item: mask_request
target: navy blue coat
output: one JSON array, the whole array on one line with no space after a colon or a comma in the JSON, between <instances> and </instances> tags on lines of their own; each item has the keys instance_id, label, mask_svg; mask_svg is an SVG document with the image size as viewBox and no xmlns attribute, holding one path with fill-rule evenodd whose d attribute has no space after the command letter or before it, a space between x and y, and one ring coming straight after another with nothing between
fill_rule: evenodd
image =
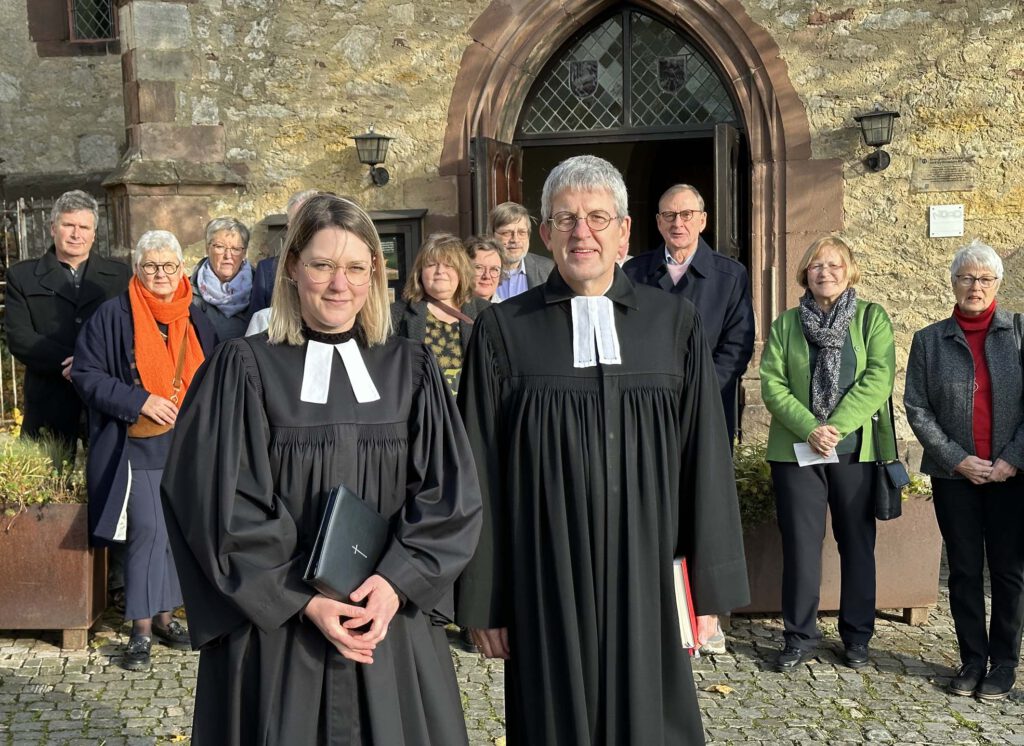
<instances>
[{"instance_id":1,"label":"navy blue coat","mask_svg":"<svg viewBox=\"0 0 1024 746\"><path fill-rule=\"evenodd\" d=\"M89 496L89 523L92 542L98 545L111 545L128 494L129 476L127 453L127 427L138 419L150 392L134 383L134 332L129 297L126 292L103 303L83 327L76 342L71 374L73 382L89 412L90 445L87 460L87 481ZM190 316L205 356L209 357L217 343L215 330L202 312L194 306L190 306Z\"/></svg>"},{"instance_id":2,"label":"navy blue coat","mask_svg":"<svg viewBox=\"0 0 1024 746\"><path fill-rule=\"evenodd\" d=\"M721 390L730 441L734 438L736 425L735 416L736 387L752 356L755 336L755 323L747 271L741 263L714 250L700 237L698 247L686 272L678 284L674 285L665 265L665 245L632 259L623 266L624 273L635 282L661 288L690 300L699 312L705 337L710 348Z\"/></svg>"},{"instance_id":3,"label":"navy blue coat","mask_svg":"<svg viewBox=\"0 0 1024 746\"><path fill-rule=\"evenodd\" d=\"M249 306L245 317L250 319L255 312L270 307L277 268L278 256L272 256L259 261L255 266Z\"/></svg>"}]
</instances>

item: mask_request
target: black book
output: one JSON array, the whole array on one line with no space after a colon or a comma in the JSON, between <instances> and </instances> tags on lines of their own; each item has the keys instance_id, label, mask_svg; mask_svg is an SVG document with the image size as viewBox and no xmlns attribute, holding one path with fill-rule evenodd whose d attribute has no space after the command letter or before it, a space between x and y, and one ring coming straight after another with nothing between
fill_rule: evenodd
<instances>
[{"instance_id":1,"label":"black book","mask_svg":"<svg viewBox=\"0 0 1024 746\"><path fill-rule=\"evenodd\" d=\"M332 490L326 503L311 557L303 579L322 594L334 600L351 603L349 596L374 572L388 540L390 523L375 510L342 484Z\"/></svg>"}]
</instances>

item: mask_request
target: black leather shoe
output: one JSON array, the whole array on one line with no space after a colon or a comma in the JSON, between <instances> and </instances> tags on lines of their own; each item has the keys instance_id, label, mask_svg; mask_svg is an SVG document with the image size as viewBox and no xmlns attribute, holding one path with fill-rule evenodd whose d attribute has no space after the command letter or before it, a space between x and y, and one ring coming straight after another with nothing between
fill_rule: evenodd
<instances>
[{"instance_id":1,"label":"black leather shoe","mask_svg":"<svg viewBox=\"0 0 1024 746\"><path fill-rule=\"evenodd\" d=\"M458 636L459 645L466 653L479 653L479 650L477 646L473 641L468 628L460 628Z\"/></svg>"},{"instance_id":2,"label":"black leather shoe","mask_svg":"<svg viewBox=\"0 0 1024 746\"><path fill-rule=\"evenodd\" d=\"M790 671L794 669L802 663L815 657L816 653L815 649L811 648L804 649L791 645L787 644L776 659L776 667L778 671Z\"/></svg>"},{"instance_id":3,"label":"black leather shoe","mask_svg":"<svg viewBox=\"0 0 1024 746\"><path fill-rule=\"evenodd\" d=\"M848 667L856 669L863 667L869 663L869 649L867 644L855 644L845 645L845 662Z\"/></svg>"},{"instance_id":4,"label":"black leather shoe","mask_svg":"<svg viewBox=\"0 0 1024 746\"><path fill-rule=\"evenodd\" d=\"M977 698L985 700L997 700L1005 698L1014 686L1015 680L1015 670L1013 666L1007 665L998 665L992 667L981 683L977 690Z\"/></svg>"},{"instance_id":5,"label":"black leather shoe","mask_svg":"<svg viewBox=\"0 0 1024 746\"><path fill-rule=\"evenodd\" d=\"M163 644L172 648L182 650L187 650L191 649L191 644L188 630L176 619L172 619L166 627L162 627L154 623L152 626L153 635Z\"/></svg>"},{"instance_id":6,"label":"black leather shoe","mask_svg":"<svg viewBox=\"0 0 1024 746\"><path fill-rule=\"evenodd\" d=\"M985 666L981 663L969 663L961 666L956 675L949 683L948 687L948 691L952 694L960 696L973 696L985 674Z\"/></svg>"},{"instance_id":7,"label":"black leather shoe","mask_svg":"<svg viewBox=\"0 0 1024 746\"><path fill-rule=\"evenodd\" d=\"M151 661L151 638L143 635L132 635L125 650L120 663L121 667L127 670L134 671L149 670Z\"/></svg>"}]
</instances>

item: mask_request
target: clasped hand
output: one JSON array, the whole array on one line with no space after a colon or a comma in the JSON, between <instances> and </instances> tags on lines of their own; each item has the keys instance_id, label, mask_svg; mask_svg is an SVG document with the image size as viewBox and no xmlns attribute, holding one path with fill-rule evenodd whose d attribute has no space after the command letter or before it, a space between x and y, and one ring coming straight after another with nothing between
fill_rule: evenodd
<instances>
[{"instance_id":1,"label":"clasped hand","mask_svg":"<svg viewBox=\"0 0 1024 746\"><path fill-rule=\"evenodd\" d=\"M960 473L972 483L978 485L996 482L1003 482L1015 476L1018 468L999 458L994 462L971 455L964 458L954 470Z\"/></svg>"},{"instance_id":2,"label":"clasped hand","mask_svg":"<svg viewBox=\"0 0 1024 746\"><path fill-rule=\"evenodd\" d=\"M359 663L372 664L374 650L387 634L389 626L400 605L398 596L389 582L380 575L373 574L351 594L350 599L354 602L366 601L365 607L336 601L320 594L314 596L305 609L304 613L345 658ZM368 629L356 631L368 625Z\"/></svg>"},{"instance_id":3,"label":"clasped hand","mask_svg":"<svg viewBox=\"0 0 1024 746\"><path fill-rule=\"evenodd\" d=\"M807 439L807 443L818 453L822 456L827 457L834 449L841 439L839 430L830 424L821 424L811 431Z\"/></svg>"}]
</instances>

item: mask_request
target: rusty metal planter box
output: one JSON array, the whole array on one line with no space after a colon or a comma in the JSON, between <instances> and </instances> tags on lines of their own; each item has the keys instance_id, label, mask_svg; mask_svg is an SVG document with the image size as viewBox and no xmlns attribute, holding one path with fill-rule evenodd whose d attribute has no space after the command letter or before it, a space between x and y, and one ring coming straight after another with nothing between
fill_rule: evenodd
<instances>
[{"instance_id":1,"label":"rusty metal planter box","mask_svg":"<svg viewBox=\"0 0 1024 746\"><path fill-rule=\"evenodd\" d=\"M902 609L905 622L916 625L927 623L928 609L937 603L939 570L942 543L930 498L912 495L904 502L902 518L877 523L876 556L876 609ZM781 608L782 553L781 538L776 523L771 522L746 530L744 535L747 567L752 603L735 613L760 612L779 612ZM829 516L822 553L822 578L819 610L824 611L838 610L840 583L839 558Z\"/></svg>"},{"instance_id":2,"label":"rusty metal planter box","mask_svg":"<svg viewBox=\"0 0 1024 746\"><path fill-rule=\"evenodd\" d=\"M88 641L88 631L106 607L106 550L89 547L88 540L87 505L52 504L25 511L12 522L5 517L0 528L11 527L5 532L0 529L0 629L62 630L62 648L84 648Z\"/></svg>"}]
</instances>

